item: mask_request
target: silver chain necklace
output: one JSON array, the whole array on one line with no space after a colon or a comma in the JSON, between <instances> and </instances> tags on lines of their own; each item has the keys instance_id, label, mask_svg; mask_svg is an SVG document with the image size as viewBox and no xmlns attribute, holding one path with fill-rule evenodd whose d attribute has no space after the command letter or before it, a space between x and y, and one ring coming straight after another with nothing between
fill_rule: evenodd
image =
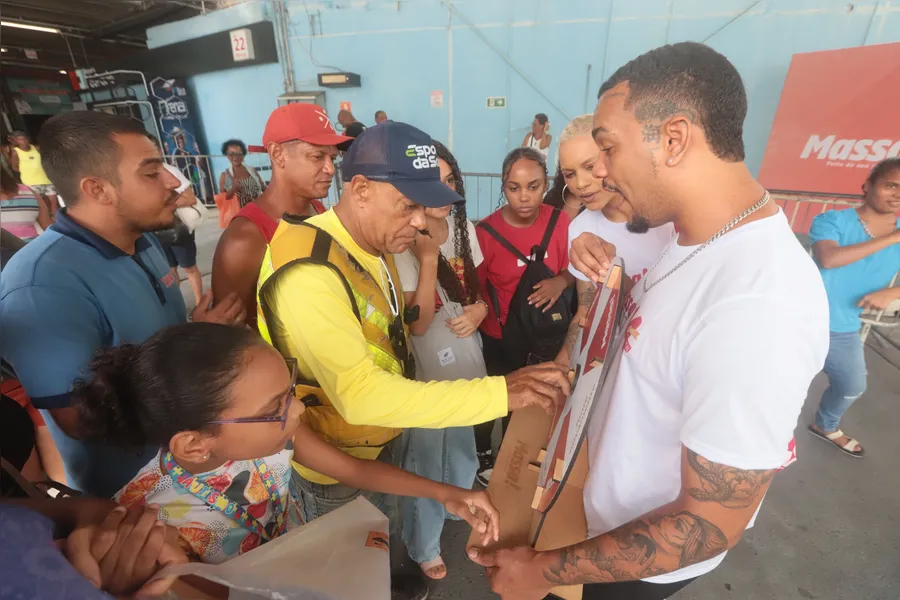
<instances>
[{"instance_id":1,"label":"silver chain necklace","mask_svg":"<svg viewBox=\"0 0 900 600\"><path fill-rule=\"evenodd\" d=\"M644 292L646 293L664 280L697 255L700 252L749 216L766 205L770 198L769 192L765 191L762 197L758 202L741 213L691 253L674 267L654 282L648 285L647 281L658 265L667 254L672 244L669 244L648 272L642 279Z\"/></svg>"},{"instance_id":2,"label":"silver chain necklace","mask_svg":"<svg viewBox=\"0 0 900 600\"><path fill-rule=\"evenodd\" d=\"M872 233L867 224L859 215L857 211L857 216L858 220L864 231L870 238L874 239L876 236Z\"/></svg>"}]
</instances>

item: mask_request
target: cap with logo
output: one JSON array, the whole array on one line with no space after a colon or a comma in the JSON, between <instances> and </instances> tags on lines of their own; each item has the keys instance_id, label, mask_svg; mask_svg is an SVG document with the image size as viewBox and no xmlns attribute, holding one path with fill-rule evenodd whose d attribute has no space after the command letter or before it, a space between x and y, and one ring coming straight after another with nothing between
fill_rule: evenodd
<instances>
[{"instance_id":1,"label":"cap with logo","mask_svg":"<svg viewBox=\"0 0 900 600\"><path fill-rule=\"evenodd\" d=\"M247 149L252 152L266 152L269 143L284 143L292 141L303 141L313 145L326 146L336 146L353 138L341 135L336 132L324 109L314 104L304 103L291 103L279 107L273 111L267 121L264 132L262 146L251 145Z\"/></svg>"},{"instance_id":2,"label":"cap with logo","mask_svg":"<svg viewBox=\"0 0 900 600\"><path fill-rule=\"evenodd\" d=\"M401 122L389 121L369 128L358 137L344 156L341 170L344 182L350 182L355 175L361 175L371 180L389 183L410 200L425 207L438 208L463 201L462 197L445 185L441 180L436 149L430 136L417 128Z\"/></svg>"}]
</instances>

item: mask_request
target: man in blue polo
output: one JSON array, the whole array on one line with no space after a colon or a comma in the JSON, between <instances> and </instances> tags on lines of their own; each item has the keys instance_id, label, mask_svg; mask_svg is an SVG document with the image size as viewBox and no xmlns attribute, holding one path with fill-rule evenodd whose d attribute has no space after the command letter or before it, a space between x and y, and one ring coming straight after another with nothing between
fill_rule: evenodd
<instances>
[{"instance_id":1,"label":"man in blue polo","mask_svg":"<svg viewBox=\"0 0 900 600\"><path fill-rule=\"evenodd\" d=\"M158 241L148 233L173 225L178 180L165 169L157 147L147 137L140 122L99 112L79 111L56 116L45 123L40 134L43 164L48 176L67 201L67 208L58 211L56 221L44 234L14 255L0 276L0 353L16 372L31 400L42 412L63 458L69 485L91 495L110 497L132 478L159 448L119 449L79 440L79 413L72 407L70 394L79 379L89 376L87 367L98 349L129 343L140 343L162 328L187 320L183 298ZM192 313L193 320L234 323L243 319L241 304L233 296L211 309L211 295ZM121 419L139 419L137 414L122 414Z\"/></svg>"}]
</instances>

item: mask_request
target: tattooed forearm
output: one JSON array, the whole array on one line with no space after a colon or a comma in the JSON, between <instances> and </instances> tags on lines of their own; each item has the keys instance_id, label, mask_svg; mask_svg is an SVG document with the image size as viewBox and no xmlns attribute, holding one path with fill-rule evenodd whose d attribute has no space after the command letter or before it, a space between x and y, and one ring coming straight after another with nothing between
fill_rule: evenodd
<instances>
[{"instance_id":1,"label":"tattooed forearm","mask_svg":"<svg viewBox=\"0 0 900 600\"><path fill-rule=\"evenodd\" d=\"M597 293L597 288L589 282L583 282L579 280L576 283L576 288L578 292L578 297L579 311L571 321L563 346L556 358L556 362L563 364L568 364L577 344L578 338L583 328L581 317L591 305Z\"/></svg>"},{"instance_id":2,"label":"tattooed forearm","mask_svg":"<svg viewBox=\"0 0 900 600\"><path fill-rule=\"evenodd\" d=\"M700 485L689 488L689 495L696 500L707 502L716 502L728 508L746 508L758 502L761 490L770 482L775 470L743 470L712 462L687 449L686 456L688 464L698 477Z\"/></svg>"},{"instance_id":3,"label":"tattooed forearm","mask_svg":"<svg viewBox=\"0 0 900 600\"><path fill-rule=\"evenodd\" d=\"M580 307L589 308L593 302L598 290L593 284L588 284L584 289L579 291L578 302Z\"/></svg>"},{"instance_id":4,"label":"tattooed forearm","mask_svg":"<svg viewBox=\"0 0 900 600\"><path fill-rule=\"evenodd\" d=\"M544 569L545 579L555 585L568 585L636 580L674 571L716 556L728 549L728 541L724 533L714 524L691 512L681 511L676 514L648 516L624 525L608 533L571 547L549 552L548 565Z\"/></svg>"}]
</instances>

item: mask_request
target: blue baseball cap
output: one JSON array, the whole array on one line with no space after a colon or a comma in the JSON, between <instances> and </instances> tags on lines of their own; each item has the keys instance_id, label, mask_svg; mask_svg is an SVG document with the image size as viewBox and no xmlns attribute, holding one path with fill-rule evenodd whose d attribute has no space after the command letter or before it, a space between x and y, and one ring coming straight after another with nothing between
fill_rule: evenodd
<instances>
[{"instance_id":1,"label":"blue baseball cap","mask_svg":"<svg viewBox=\"0 0 900 600\"><path fill-rule=\"evenodd\" d=\"M461 196L446 186L441 180L436 149L430 136L417 128L400 122L389 121L369 128L358 137L344 156L341 168L343 179L347 183L356 175L361 175L371 180L389 183L410 200L428 208L438 208L464 201Z\"/></svg>"}]
</instances>

